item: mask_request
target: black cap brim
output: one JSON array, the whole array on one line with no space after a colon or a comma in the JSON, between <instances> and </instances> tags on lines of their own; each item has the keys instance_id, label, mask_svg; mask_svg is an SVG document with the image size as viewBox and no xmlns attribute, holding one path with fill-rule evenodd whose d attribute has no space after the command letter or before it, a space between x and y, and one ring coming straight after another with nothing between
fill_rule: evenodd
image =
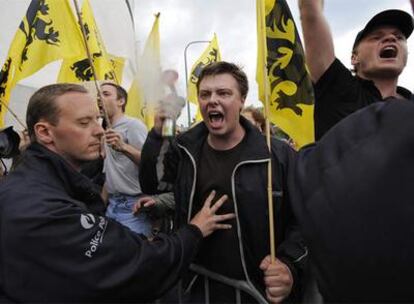
<instances>
[{"instance_id":1,"label":"black cap brim","mask_svg":"<svg viewBox=\"0 0 414 304\"><path fill-rule=\"evenodd\" d=\"M410 14L406 12L401 10L386 10L379 13L372 18L366 25L357 35L354 43L353 50L365 36L371 32L376 28L380 26L394 26L400 30L406 38L409 38L413 31L414 27L414 22L413 18Z\"/></svg>"}]
</instances>

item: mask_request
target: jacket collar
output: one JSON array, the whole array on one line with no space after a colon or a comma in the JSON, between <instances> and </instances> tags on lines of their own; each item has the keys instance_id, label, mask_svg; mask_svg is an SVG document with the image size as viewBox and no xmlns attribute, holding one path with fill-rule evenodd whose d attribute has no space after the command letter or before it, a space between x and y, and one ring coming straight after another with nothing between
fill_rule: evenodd
<instances>
[{"instance_id":1,"label":"jacket collar","mask_svg":"<svg viewBox=\"0 0 414 304\"><path fill-rule=\"evenodd\" d=\"M84 203L93 211L103 213L104 211L104 205L100 197L99 190L97 186L88 178L76 170L62 157L38 143L32 143L27 149L25 153L25 161L30 161L31 156L44 161L40 162L34 162L33 166L41 166L41 170L45 166L44 162L48 162L53 173L51 177L56 179L55 181L51 181L51 183L57 183L61 184L69 196Z\"/></svg>"},{"instance_id":2,"label":"jacket collar","mask_svg":"<svg viewBox=\"0 0 414 304\"><path fill-rule=\"evenodd\" d=\"M269 150L267 147L265 138L257 128L250 123L247 119L240 115L240 123L245 131L245 143L242 154L243 160L269 158ZM177 137L177 143L182 146L183 146L197 159L203 144L207 138L209 132L204 122L200 122L195 126Z\"/></svg>"}]
</instances>

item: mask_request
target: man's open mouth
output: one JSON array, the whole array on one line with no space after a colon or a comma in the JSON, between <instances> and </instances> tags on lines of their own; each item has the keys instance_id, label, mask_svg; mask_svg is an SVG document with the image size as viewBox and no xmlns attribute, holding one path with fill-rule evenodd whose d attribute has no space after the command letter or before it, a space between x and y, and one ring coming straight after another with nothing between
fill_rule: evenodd
<instances>
[{"instance_id":1,"label":"man's open mouth","mask_svg":"<svg viewBox=\"0 0 414 304\"><path fill-rule=\"evenodd\" d=\"M224 115L222 113L218 112L211 112L208 114L209 120L210 122L215 123L219 123L223 121L224 117Z\"/></svg>"},{"instance_id":2,"label":"man's open mouth","mask_svg":"<svg viewBox=\"0 0 414 304\"><path fill-rule=\"evenodd\" d=\"M398 54L398 49L394 46L387 46L382 49L381 48L380 54L380 58L387 59L396 58Z\"/></svg>"}]
</instances>

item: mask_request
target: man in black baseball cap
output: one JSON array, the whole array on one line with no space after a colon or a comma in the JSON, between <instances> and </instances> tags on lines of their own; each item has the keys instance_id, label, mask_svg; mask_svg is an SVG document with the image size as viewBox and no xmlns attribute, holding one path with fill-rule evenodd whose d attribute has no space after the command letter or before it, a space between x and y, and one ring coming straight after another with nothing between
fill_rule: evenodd
<instances>
[{"instance_id":1,"label":"man in black baseball cap","mask_svg":"<svg viewBox=\"0 0 414 304\"><path fill-rule=\"evenodd\" d=\"M299 0L299 4L306 54L306 59L314 86L315 94L315 107L314 111L315 135L317 141L336 124L350 114L374 102L387 100L391 97L410 100L412 95L410 91L398 86L398 78L406 66L408 54L407 45L407 40L413 31L414 25L412 16L408 13L400 10L392 9L383 11L374 16L357 35L352 50L351 60L353 67L352 72L335 57L333 38L327 21L323 13L323 7L322 0Z\"/></svg>"}]
</instances>

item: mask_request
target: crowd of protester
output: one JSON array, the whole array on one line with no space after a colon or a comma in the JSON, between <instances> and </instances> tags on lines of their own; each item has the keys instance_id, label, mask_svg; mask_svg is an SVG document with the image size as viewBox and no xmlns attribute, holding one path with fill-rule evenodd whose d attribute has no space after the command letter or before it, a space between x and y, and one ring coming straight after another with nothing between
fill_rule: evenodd
<instances>
[{"instance_id":1,"label":"crowd of protester","mask_svg":"<svg viewBox=\"0 0 414 304\"><path fill-rule=\"evenodd\" d=\"M212 63L202 70L197 83L198 100L203 121L175 136L163 136L162 129L168 114L161 109L155 113L153 129L147 131L144 123L123 113L129 98L124 88L110 81L101 84L103 110L109 119L103 129L101 114L92 95L80 84L52 84L39 89L29 100L26 118L27 130L18 135L9 129L0 142L0 152L17 158L11 172L5 177L5 165L0 169L0 302L151 302L168 294L168 301L183 301L179 293L184 293L184 302L197 303L208 301L214 303L364 301L386 302L414 301L414 292L410 285L414 270L411 260L414 248L409 242L413 234L412 171L414 97L410 91L397 85L408 58L407 41L414 29L413 16L400 10L387 10L375 15L357 35L352 50L353 71L349 71L335 56L333 42L321 0L299 0L299 4L307 61L315 92L315 131L317 142L298 151L293 141L272 127L269 152L265 136L266 124L261 110L245 106L249 86L246 75L237 65L227 62ZM275 256L270 256L269 199L273 209ZM212 280L207 284L196 268L221 276L221 281ZM270 198L268 188L268 165L272 176ZM248 291L239 294L234 291L241 286ZM170 293L179 290L176 297Z\"/></svg>"}]
</instances>

